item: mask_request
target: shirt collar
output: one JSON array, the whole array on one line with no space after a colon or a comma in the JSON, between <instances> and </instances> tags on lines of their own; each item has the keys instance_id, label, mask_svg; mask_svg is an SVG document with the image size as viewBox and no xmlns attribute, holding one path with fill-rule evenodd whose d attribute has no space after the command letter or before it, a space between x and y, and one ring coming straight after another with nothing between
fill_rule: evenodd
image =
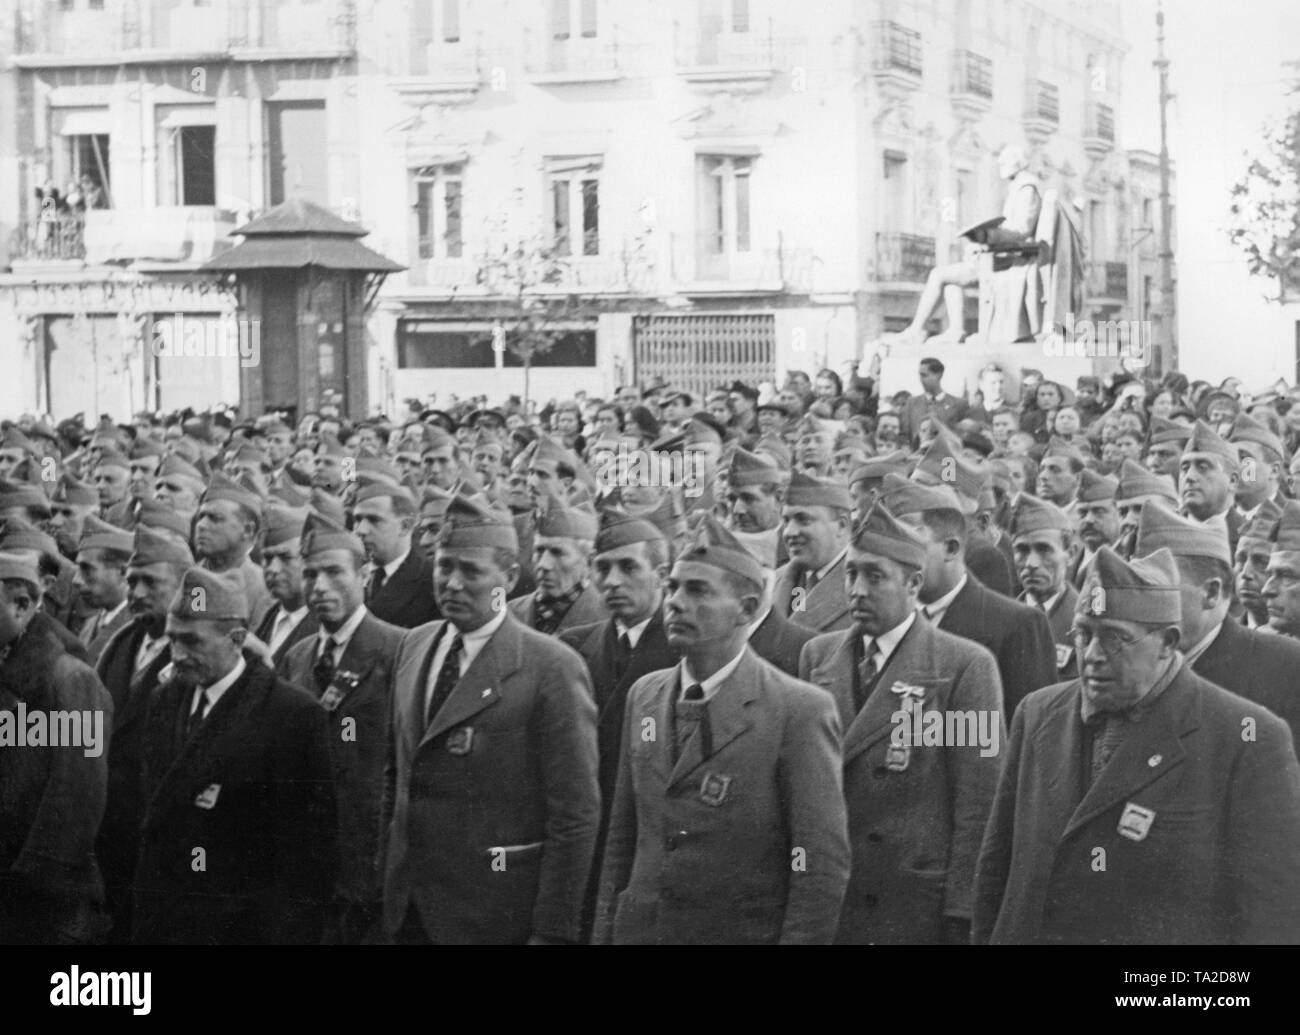
<instances>
[{"instance_id":1,"label":"shirt collar","mask_svg":"<svg viewBox=\"0 0 1300 1035\"><path fill-rule=\"evenodd\" d=\"M626 626L620 620L615 619L616 630L620 635L626 634L632 648L635 649L641 637L654 617L653 613L635 626Z\"/></svg>"},{"instance_id":2,"label":"shirt collar","mask_svg":"<svg viewBox=\"0 0 1300 1035\"><path fill-rule=\"evenodd\" d=\"M382 566L385 573L386 580L391 579L405 562L410 553L410 546L402 555L390 562Z\"/></svg>"},{"instance_id":3,"label":"shirt collar","mask_svg":"<svg viewBox=\"0 0 1300 1035\"><path fill-rule=\"evenodd\" d=\"M322 647L328 639L332 638L338 647L344 647L349 642L367 613L367 610L364 605L359 605L355 610L336 631L330 632L322 625L318 631L319 641Z\"/></svg>"},{"instance_id":4,"label":"shirt collar","mask_svg":"<svg viewBox=\"0 0 1300 1035\"><path fill-rule=\"evenodd\" d=\"M913 625L917 617L916 611L912 611L896 626L874 638L875 647L881 656L878 668L883 669L884 665ZM864 636L864 650L873 638L869 636Z\"/></svg>"},{"instance_id":5,"label":"shirt collar","mask_svg":"<svg viewBox=\"0 0 1300 1035\"><path fill-rule=\"evenodd\" d=\"M1223 628L1223 621L1219 621L1198 643L1182 653L1187 665L1193 665L1209 647Z\"/></svg>"},{"instance_id":6,"label":"shirt collar","mask_svg":"<svg viewBox=\"0 0 1300 1035\"><path fill-rule=\"evenodd\" d=\"M816 574L818 582L825 578L829 573L845 556L847 552L847 544L834 558L823 567L817 570Z\"/></svg>"},{"instance_id":7,"label":"shirt collar","mask_svg":"<svg viewBox=\"0 0 1300 1035\"><path fill-rule=\"evenodd\" d=\"M766 608L764 608L756 620L749 625L746 630L746 638L747 642L752 637L767 618L772 609L772 605L769 604Z\"/></svg>"},{"instance_id":8,"label":"shirt collar","mask_svg":"<svg viewBox=\"0 0 1300 1035\"><path fill-rule=\"evenodd\" d=\"M232 670L215 683L195 694L191 713L197 708L201 693L207 700L207 709L209 713L224 693L237 682L244 673L246 668L246 663L241 653L236 664Z\"/></svg>"},{"instance_id":9,"label":"shirt collar","mask_svg":"<svg viewBox=\"0 0 1300 1035\"><path fill-rule=\"evenodd\" d=\"M1035 606L1041 605L1041 609L1046 613L1050 614L1055 607L1057 603L1065 594L1066 586L1064 582L1061 587L1049 598L1045 601L1039 601L1039 597L1030 590L1025 590L1024 595L1027 601L1035 601Z\"/></svg>"},{"instance_id":10,"label":"shirt collar","mask_svg":"<svg viewBox=\"0 0 1300 1035\"><path fill-rule=\"evenodd\" d=\"M968 574L964 572L954 588L942 597L930 603L922 606L928 616L933 621L937 621L946 611L967 583L968 579Z\"/></svg>"},{"instance_id":11,"label":"shirt collar","mask_svg":"<svg viewBox=\"0 0 1300 1035\"><path fill-rule=\"evenodd\" d=\"M121 603L111 610L104 611L101 622L101 626L105 626L116 618L128 604L128 600L124 598Z\"/></svg>"},{"instance_id":12,"label":"shirt collar","mask_svg":"<svg viewBox=\"0 0 1300 1035\"><path fill-rule=\"evenodd\" d=\"M504 622L508 612L506 608L501 608L491 620L475 630L468 632L458 631L462 639L462 643L467 647L474 644L476 650L486 643Z\"/></svg>"},{"instance_id":13,"label":"shirt collar","mask_svg":"<svg viewBox=\"0 0 1300 1035\"><path fill-rule=\"evenodd\" d=\"M748 646L742 646L740 652L729 662L718 670L712 675L699 683L703 691L704 700L710 700L718 688L735 670L741 662ZM684 694L686 689L697 682L690 671L687 658L683 657L681 663L680 679L681 685L680 693Z\"/></svg>"}]
</instances>

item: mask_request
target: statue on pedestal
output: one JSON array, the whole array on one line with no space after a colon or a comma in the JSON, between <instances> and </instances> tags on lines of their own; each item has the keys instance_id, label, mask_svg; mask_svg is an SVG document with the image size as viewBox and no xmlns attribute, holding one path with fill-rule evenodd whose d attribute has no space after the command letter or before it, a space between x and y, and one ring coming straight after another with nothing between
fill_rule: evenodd
<instances>
[{"instance_id":1,"label":"statue on pedestal","mask_svg":"<svg viewBox=\"0 0 1300 1035\"><path fill-rule=\"evenodd\" d=\"M980 305L979 339L984 343L1040 340L1067 323L1067 313L1082 313L1083 255L1080 235L1065 205L1059 202L1055 190L1044 190L1038 177L1029 170L1025 151L1017 145L1006 145L998 156L1000 176L1010 184L1001 216L986 220L961 233L970 243L964 261L935 267L930 273L911 324L903 331L883 338L887 344L957 344L965 337L963 326L964 289L978 286ZM948 327L938 336L928 338L924 328L942 298L946 308Z\"/></svg>"}]
</instances>

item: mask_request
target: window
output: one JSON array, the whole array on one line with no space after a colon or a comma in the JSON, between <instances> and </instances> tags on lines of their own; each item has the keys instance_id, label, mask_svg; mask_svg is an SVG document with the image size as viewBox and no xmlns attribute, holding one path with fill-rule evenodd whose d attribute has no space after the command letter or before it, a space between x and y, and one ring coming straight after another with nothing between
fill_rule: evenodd
<instances>
[{"instance_id":1,"label":"window","mask_svg":"<svg viewBox=\"0 0 1300 1035\"><path fill-rule=\"evenodd\" d=\"M530 367L594 367L596 363L596 330L568 330L558 335L551 347L544 352L535 353L531 358ZM503 355L503 367L523 367L523 360L507 349Z\"/></svg>"},{"instance_id":2,"label":"window","mask_svg":"<svg viewBox=\"0 0 1300 1035\"><path fill-rule=\"evenodd\" d=\"M419 259L445 258L459 258L463 256L462 214L463 192L463 167L458 165L428 167L417 172L415 178L415 230L417 241L417 255Z\"/></svg>"},{"instance_id":3,"label":"window","mask_svg":"<svg viewBox=\"0 0 1300 1035\"><path fill-rule=\"evenodd\" d=\"M699 161L700 209L702 228L702 248L706 255L720 255L749 252L751 248L751 177L753 158L737 156L700 156Z\"/></svg>"},{"instance_id":4,"label":"window","mask_svg":"<svg viewBox=\"0 0 1300 1035\"><path fill-rule=\"evenodd\" d=\"M279 204L291 196L298 196L323 206L329 206L326 108L324 101L271 102L267 107L267 119L270 205Z\"/></svg>"},{"instance_id":5,"label":"window","mask_svg":"<svg viewBox=\"0 0 1300 1035\"><path fill-rule=\"evenodd\" d=\"M215 111L211 104L158 106L155 110L158 128L159 181L158 198L160 204L182 206L208 206L216 204L215 138Z\"/></svg>"},{"instance_id":6,"label":"window","mask_svg":"<svg viewBox=\"0 0 1300 1035\"><path fill-rule=\"evenodd\" d=\"M110 171L109 134L77 134L64 136L69 182L74 182L81 186L86 208L102 208L111 207L112 193Z\"/></svg>"},{"instance_id":7,"label":"window","mask_svg":"<svg viewBox=\"0 0 1300 1035\"><path fill-rule=\"evenodd\" d=\"M881 213L881 228L883 232L891 234L901 233L911 229L910 219L906 218L908 213L908 168L907 155L901 151L885 150L883 157L883 188L881 195L883 209Z\"/></svg>"},{"instance_id":8,"label":"window","mask_svg":"<svg viewBox=\"0 0 1300 1035\"><path fill-rule=\"evenodd\" d=\"M574 255L593 256L599 254L599 164L594 160L552 160L549 164L548 204L554 242L560 255Z\"/></svg>"},{"instance_id":9,"label":"window","mask_svg":"<svg viewBox=\"0 0 1300 1035\"><path fill-rule=\"evenodd\" d=\"M1088 203L1088 238L1087 245L1091 253L1092 260L1096 261L1102 258L1102 245L1105 239L1105 215L1103 202L1092 198Z\"/></svg>"},{"instance_id":10,"label":"window","mask_svg":"<svg viewBox=\"0 0 1300 1035\"><path fill-rule=\"evenodd\" d=\"M460 327L451 327L430 321L400 321L398 329L398 369L450 367L457 368L493 368L497 363L492 346L491 331L489 326L480 331Z\"/></svg>"},{"instance_id":11,"label":"window","mask_svg":"<svg viewBox=\"0 0 1300 1035\"><path fill-rule=\"evenodd\" d=\"M883 22L880 27L882 49L881 66L888 68L895 69L918 76L922 75L922 39L920 33L895 22Z\"/></svg>"},{"instance_id":12,"label":"window","mask_svg":"<svg viewBox=\"0 0 1300 1035\"><path fill-rule=\"evenodd\" d=\"M439 38L445 43L456 43L460 41L460 0L441 0L440 15Z\"/></svg>"},{"instance_id":13,"label":"window","mask_svg":"<svg viewBox=\"0 0 1300 1035\"><path fill-rule=\"evenodd\" d=\"M572 38L575 23L582 38L595 38L597 34L597 0L551 0L550 15L551 37L555 40L567 40Z\"/></svg>"},{"instance_id":14,"label":"window","mask_svg":"<svg viewBox=\"0 0 1300 1035\"><path fill-rule=\"evenodd\" d=\"M1151 198L1147 197L1142 200L1141 207L1143 228L1154 228L1153 202Z\"/></svg>"},{"instance_id":15,"label":"window","mask_svg":"<svg viewBox=\"0 0 1300 1035\"><path fill-rule=\"evenodd\" d=\"M967 169L958 169L956 176L956 206L955 221L958 232L972 225L976 221L977 203L976 179L974 171Z\"/></svg>"}]
</instances>

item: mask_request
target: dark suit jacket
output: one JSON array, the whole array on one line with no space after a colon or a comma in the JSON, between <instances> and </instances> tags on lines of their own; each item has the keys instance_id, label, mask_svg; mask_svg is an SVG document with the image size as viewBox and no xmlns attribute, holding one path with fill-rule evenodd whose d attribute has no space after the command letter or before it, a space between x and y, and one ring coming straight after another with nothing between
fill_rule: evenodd
<instances>
[{"instance_id":1,"label":"dark suit jacket","mask_svg":"<svg viewBox=\"0 0 1300 1035\"><path fill-rule=\"evenodd\" d=\"M943 615L940 626L943 631L969 639L989 649L998 661L1006 714L1012 715L1020 702L1029 692L1056 681L1056 656L1049 623L1042 612L988 590L975 577L968 575L966 584Z\"/></svg>"},{"instance_id":2,"label":"dark suit jacket","mask_svg":"<svg viewBox=\"0 0 1300 1035\"><path fill-rule=\"evenodd\" d=\"M757 655L788 674L795 675L798 671L800 653L807 642L819 635L818 631L795 623L784 617L774 605L764 620L750 637L749 646Z\"/></svg>"},{"instance_id":3,"label":"dark suit jacket","mask_svg":"<svg viewBox=\"0 0 1300 1035\"><path fill-rule=\"evenodd\" d=\"M845 554L831 569L802 599L802 608L794 607L794 588L800 584L804 574L802 565L791 561L776 571L773 592L773 607L784 617L817 633L834 631L848 627L852 623L845 586Z\"/></svg>"},{"instance_id":4,"label":"dark suit jacket","mask_svg":"<svg viewBox=\"0 0 1300 1035\"><path fill-rule=\"evenodd\" d=\"M133 617L128 606L124 606L110 622L97 625L92 635L89 628L84 629L78 633L78 637L86 645L87 661L92 667L96 665L101 654L109 641L116 632L131 622ZM100 612L96 611L92 616L92 621L100 616Z\"/></svg>"},{"instance_id":5,"label":"dark suit jacket","mask_svg":"<svg viewBox=\"0 0 1300 1035\"><path fill-rule=\"evenodd\" d=\"M1069 633L1074 623L1074 617L1078 599L1078 590L1067 582L1064 593L1059 597L1047 614L1055 651L1058 680L1074 679L1078 674L1074 646ZM1023 592L1016 599L1037 611L1027 600Z\"/></svg>"},{"instance_id":6,"label":"dark suit jacket","mask_svg":"<svg viewBox=\"0 0 1300 1035\"><path fill-rule=\"evenodd\" d=\"M334 886L336 811L325 714L309 693L281 680L257 657L246 653L246 673L226 691L191 738L183 738L194 692L174 681L158 689L149 712L144 744L146 805L135 888L133 937L138 944L316 944L321 936L326 907ZM195 848L203 848L204 870L195 871Z\"/></svg>"},{"instance_id":7,"label":"dark suit jacket","mask_svg":"<svg viewBox=\"0 0 1300 1035\"><path fill-rule=\"evenodd\" d=\"M585 665L573 650L520 624L510 613L471 664L426 729L424 717L429 672L438 639L449 623L435 622L409 632L395 660L391 751L386 769L385 816L389 818L384 865L384 921L389 934L397 934L412 905L435 943L522 944L533 934L572 941L578 940L581 908L599 824L596 711Z\"/></svg>"},{"instance_id":8,"label":"dark suit jacket","mask_svg":"<svg viewBox=\"0 0 1300 1035\"><path fill-rule=\"evenodd\" d=\"M708 703L712 742L706 750L702 726L693 733L674 764L674 701L680 689L679 667L644 676L629 692L622 749L593 937L594 944L731 944L828 943L833 939L848 878L850 862L841 774L840 729L834 702L824 691L787 676L746 649L739 665Z\"/></svg>"},{"instance_id":9,"label":"dark suit jacket","mask_svg":"<svg viewBox=\"0 0 1300 1035\"><path fill-rule=\"evenodd\" d=\"M802 650L800 678L827 689L835 697L846 731L844 739L844 785L854 866L836 938L841 943L941 943L946 917L970 920L976 860L997 784L1005 728L1000 683L994 658L984 647L941 631L918 616L888 659L861 711L855 712L853 692L856 628L815 638ZM924 713L974 712L976 723L966 744L912 745L904 769L889 769L889 753L898 734L902 697L892 689L899 686L921 687ZM909 735L916 729L912 722L903 723Z\"/></svg>"},{"instance_id":10,"label":"dark suit jacket","mask_svg":"<svg viewBox=\"0 0 1300 1035\"><path fill-rule=\"evenodd\" d=\"M86 645L60 622L42 610L34 615L28 625L27 634L39 638L54 637L68 654L74 658L86 664L88 658Z\"/></svg>"},{"instance_id":11,"label":"dark suit jacket","mask_svg":"<svg viewBox=\"0 0 1300 1035\"><path fill-rule=\"evenodd\" d=\"M1004 553L996 546L986 540L972 537L968 544L966 561L968 570L988 588L1006 597L1014 598L1015 594L1012 565L1008 562Z\"/></svg>"},{"instance_id":12,"label":"dark suit jacket","mask_svg":"<svg viewBox=\"0 0 1300 1035\"><path fill-rule=\"evenodd\" d=\"M313 673L319 645L317 636L297 641L288 651L276 670L283 680L311 690L328 714L330 730L329 741L338 807L338 864L336 893L348 902L377 907L381 896L380 876L377 868L381 828L384 769L388 748L392 665L405 631L366 613L344 649L333 681L323 694L318 690Z\"/></svg>"},{"instance_id":13,"label":"dark suit jacket","mask_svg":"<svg viewBox=\"0 0 1300 1035\"><path fill-rule=\"evenodd\" d=\"M1300 746L1300 642L1291 637L1251 630L1229 619L1224 622L1218 635L1194 663L1193 670L1203 678L1267 709L1284 720L1292 731L1293 745Z\"/></svg>"},{"instance_id":14,"label":"dark suit jacket","mask_svg":"<svg viewBox=\"0 0 1300 1035\"><path fill-rule=\"evenodd\" d=\"M607 619L608 614L600 594L592 583L588 583L568 610L560 620L554 635ZM536 590L526 595L510 600L507 605L515 618L530 628L534 627Z\"/></svg>"},{"instance_id":15,"label":"dark suit jacket","mask_svg":"<svg viewBox=\"0 0 1300 1035\"><path fill-rule=\"evenodd\" d=\"M144 806L143 764L146 721L150 701L159 684L160 673L170 662L170 648L166 645L138 677L133 679L135 656L144 637L144 627L134 620L111 637L100 656L95 669L114 703L111 749L109 754L107 806L96 844L113 924L110 940L123 943L130 937L134 871L138 858Z\"/></svg>"},{"instance_id":16,"label":"dark suit jacket","mask_svg":"<svg viewBox=\"0 0 1300 1035\"><path fill-rule=\"evenodd\" d=\"M597 731L599 751L599 783L601 799L601 823L583 913L583 939L589 938L594 917L605 838L612 805L623 733L626 696L629 688L645 674L673 667L678 661L678 654L668 645L663 627L662 608L658 606L630 655L621 676L616 674L617 628L613 619L571 629L559 635L560 640L577 651L586 663L597 706Z\"/></svg>"},{"instance_id":17,"label":"dark suit jacket","mask_svg":"<svg viewBox=\"0 0 1300 1035\"><path fill-rule=\"evenodd\" d=\"M374 596L366 601L366 607L377 619L408 630L441 617L435 602L431 562L413 545L405 560Z\"/></svg>"},{"instance_id":18,"label":"dark suit jacket","mask_svg":"<svg viewBox=\"0 0 1300 1035\"><path fill-rule=\"evenodd\" d=\"M1081 684L1076 679L1031 694L1014 716L1006 759L977 868L973 940L977 943L1240 944L1300 941L1300 769L1284 723L1263 708L1211 684L1184 666L1128 733L1090 790L1084 787L1085 732L1080 713ZM1243 738L1243 720L1249 720L1255 739Z\"/></svg>"},{"instance_id":19,"label":"dark suit jacket","mask_svg":"<svg viewBox=\"0 0 1300 1035\"><path fill-rule=\"evenodd\" d=\"M14 643L0 668L0 709L13 717L22 704L29 712L77 712L91 723L77 727L80 743L20 749L11 744L0 749L0 944L85 944L102 938L108 922L103 912L104 892L93 846L105 808L113 703L92 669L66 653L56 638L47 633L31 632L32 623Z\"/></svg>"},{"instance_id":20,"label":"dark suit jacket","mask_svg":"<svg viewBox=\"0 0 1300 1035\"><path fill-rule=\"evenodd\" d=\"M919 434L921 424L925 417L933 413L945 424L952 428L967 415L969 408L967 401L943 391L934 403L922 392L909 398L900 416L900 438L909 443Z\"/></svg>"},{"instance_id":21,"label":"dark suit jacket","mask_svg":"<svg viewBox=\"0 0 1300 1035\"><path fill-rule=\"evenodd\" d=\"M284 641L272 654L272 666L279 671L284 658L291 647L303 640L316 637L320 624L315 612L309 607L306 613ZM284 607L277 601L270 609L255 630L256 637L269 646L275 622ZM314 682L309 677L305 682L299 678L288 680L309 689L314 689Z\"/></svg>"}]
</instances>

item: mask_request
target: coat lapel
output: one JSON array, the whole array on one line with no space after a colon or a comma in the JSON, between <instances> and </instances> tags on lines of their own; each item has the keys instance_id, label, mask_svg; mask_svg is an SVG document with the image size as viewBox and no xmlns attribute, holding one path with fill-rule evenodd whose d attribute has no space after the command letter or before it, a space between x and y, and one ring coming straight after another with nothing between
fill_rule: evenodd
<instances>
[{"instance_id":1,"label":"coat lapel","mask_svg":"<svg viewBox=\"0 0 1300 1035\"><path fill-rule=\"evenodd\" d=\"M848 609L843 587L845 557L841 556L839 560L823 578L817 582L807 596L805 624L820 630L825 629L836 622Z\"/></svg>"},{"instance_id":2,"label":"coat lapel","mask_svg":"<svg viewBox=\"0 0 1300 1035\"><path fill-rule=\"evenodd\" d=\"M333 685L343 694L337 701L341 705L358 687L363 684L376 663L376 644L371 640L377 619L367 612L345 647L335 674L347 672L357 677L354 683L335 681Z\"/></svg>"},{"instance_id":3,"label":"coat lapel","mask_svg":"<svg viewBox=\"0 0 1300 1035\"><path fill-rule=\"evenodd\" d=\"M701 766L750 729L752 723L746 713L746 708L759 697L758 685L761 675L755 656L746 648L741 663L717 690L707 709L712 741L709 753L705 754L701 729L697 728L686 743L669 779L669 791L685 780ZM674 695L680 682L679 675L674 681L673 691Z\"/></svg>"},{"instance_id":4,"label":"coat lapel","mask_svg":"<svg viewBox=\"0 0 1300 1035\"><path fill-rule=\"evenodd\" d=\"M521 628L508 612L502 624L483 647L433 718L420 741L422 746L496 702L500 696L500 688L504 680L523 666ZM417 688L417 695L423 704L423 686L427 684L427 668L425 684Z\"/></svg>"},{"instance_id":5,"label":"coat lapel","mask_svg":"<svg viewBox=\"0 0 1300 1035\"><path fill-rule=\"evenodd\" d=\"M901 697L890 690L895 683L918 679L925 683L933 679L935 674L933 662L934 641L933 628L918 616L888 659L878 678L873 692L846 731L843 750L844 764L870 748L893 731L895 714L903 707ZM849 637L844 644L849 654L843 663L847 664L852 678L852 641ZM924 705L926 697L916 703Z\"/></svg>"}]
</instances>

